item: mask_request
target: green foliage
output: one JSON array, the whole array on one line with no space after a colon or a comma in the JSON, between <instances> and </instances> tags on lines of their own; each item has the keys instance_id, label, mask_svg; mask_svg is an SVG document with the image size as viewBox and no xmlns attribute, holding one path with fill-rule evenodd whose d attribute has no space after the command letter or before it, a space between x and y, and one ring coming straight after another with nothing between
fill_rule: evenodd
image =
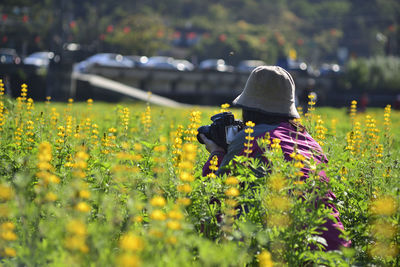
<instances>
[{"instance_id":1,"label":"green foliage","mask_svg":"<svg viewBox=\"0 0 400 267\"><path fill-rule=\"evenodd\" d=\"M400 69L400 57L376 57L368 59L355 59L350 61L347 67L345 77L346 81L350 83L352 89L370 91L386 90L389 91L398 92L400 87L400 78L397 71Z\"/></svg>"},{"instance_id":2,"label":"green foliage","mask_svg":"<svg viewBox=\"0 0 400 267\"><path fill-rule=\"evenodd\" d=\"M190 140L193 123L206 124L217 110L201 107L202 116L194 120L190 109L169 109L138 104L70 103L39 103L32 106L29 101L0 98L5 107L1 109L0 162L0 243L1 263L5 266L34 265L71 266L124 266L129 262L144 266L257 266L266 250L276 265L298 266L309 264L332 266L364 266L369 265L396 266L400 258L398 251L388 253L393 246L398 246L400 237L399 226L399 151L400 115L398 111L369 110L368 114L358 114L352 119L341 109L319 109L302 119L310 133L318 133L316 115L320 115L328 129L324 138L319 137L330 163L320 164L294 156L294 161L286 161L279 147L270 145L273 140L259 138L258 142L268 163L244 156L236 157L230 165L230 173L211 178L201 176L202 166L209 154ZM322 224L330 219L335 220L326 204L331 202L336 205L345 229L343 236L352 240L352 248L328 252L322 250L327 241L321 237ZM190 190L186 193L176 187L182 184L184 171L191 173ZM305 164L313 170L306 182L300 179L298 164ZM320 200L330 190L336 194L337 199ZM324 170L331 182L323 182L317 174ZM178 203L185 196L192 202L185 206ZM357 150L350 147L352 141L361 142ZM5 253L5 248L14 249L15 255L10 252ZM177 134L180 124L182 128L181 136ZM336 127L332 120L341 122ZM359 136L359 141L350 137ZM361 125L358 130L355 121Z\"/></svg>"},{"instance_id":3,"label":"green foliage","mask_svg":"<svg viewBox=\"0 0 400 267\"><path fill-rule=\"evenodd\" d=\"M313 64L323 61L337 61L337 49L338 45L349 48L349 54L364 57L386 54L397 54L398 41L396 37L399 32L397 19L400 8L398 1L392 0L372 0L366 4L362 0L350 1L343 0L327 1L301 0L290 1L250 0L189 1L185 0L157 1L100 0L75 1L42 0L38 1L22 0L18 1L5 1L0 7L0 11L13 17L14 7L26 7L22 13L29 15L29 23L18 23L11 27L5 26L5 32L18 37L19 42L29 42L30 49L43 50L61 48L63 42L76 42L88 47L93 52L109 50L130 54L142 53L147 56L155 55L161 51L171 50L172 31L184 28L189 31L198 31L199 35L206 33L196 47L187 50L187 57L196 56L201 59L213 57L222 58L233 63L246 59L262 59L271 64L276 62L279 50L287 55L290 49L295 49L299 58L303 59ZM218 38L222 34L227 35L226 40L222 41ZM231 51L236 55L232 59L228 56ZM21 20L19 13L13 20L17 21ZM35 44L31 40L40 37ZM377 41L377 34L383 38ZM244 23L246 27L239 26ZM130 31L125 29L130 26Z\"/></svg>"}]
</instances>

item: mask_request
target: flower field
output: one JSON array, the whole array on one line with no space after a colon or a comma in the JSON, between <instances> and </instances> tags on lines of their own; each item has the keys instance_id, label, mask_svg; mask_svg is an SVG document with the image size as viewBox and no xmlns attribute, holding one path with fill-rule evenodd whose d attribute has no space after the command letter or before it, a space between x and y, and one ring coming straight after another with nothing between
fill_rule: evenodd
<instances>
[{"instance_id":1,"label":"flower field","mask_svg":"<svg viewBox=\"0 0 400 267\"><path fill-rule=\"evenodd\" d=\"M369 110L365 113L358 113L355 100L348 109L314 108L312 98L307 114L302 116L301 122L321 145L329 160L327 164L316 164L306 160L298 154L293 154L291 162L285 162L278 141L265 138L260 141L270 162L268 166L245 156L236 158L237 164L232 167L230 175L215 176L215 161L210 167L212 171L206 178L201 176L202 168L209 154L197 141L196 136L198 126L210 124L210 115L229 109L229 105L222 105L220 109L196 107L184 109L161 108L147 104L128 103L112 104L88 102L75 103L71 98L67 103L53 103L50 98L44 103L35 103L30 99L28 86L22 84L20 97L16 100L7 98L0 81L0 258L3 266L311 266L316 263L331 266L400 266L400 216L399 212L400 196L400 112L390 108ZM337 198L334 203L338 209L345 229L342 236L351 240L351 247L329 252L323 251L325 240L318 235L323 229L322 225L330 216L330 211L317 200L329 190L333 191ZM302 182L300 169L306 165L315 171L306 181ZM330 179L329 183L321 181L316 174L323 169ZM266 170L267 175L257 178L255 171ZM235 116L240 118L240 110L231 109Z\"/></svg>"}]
</instances>

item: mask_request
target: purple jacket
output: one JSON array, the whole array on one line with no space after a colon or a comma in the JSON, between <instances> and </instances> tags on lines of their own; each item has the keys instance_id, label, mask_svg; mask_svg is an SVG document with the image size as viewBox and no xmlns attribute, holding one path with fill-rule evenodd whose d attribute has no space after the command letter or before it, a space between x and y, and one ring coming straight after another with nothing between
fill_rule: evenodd
<instances>
[{"instance_id":1,"label":"purple jacket","mask_svg":"<svg viewBox=\"0 0 400 267\"><path fill-rule=\"evenodd\" d=\"M276 138L280 140L280 145L283 153L286 160L291 161L290 155L294 150L297 145L297 151L307 159L313 158L316 163L328 163L327 159L318 143L306 132L298 132L290 123L284 122L277 125L260 124L255 126L253 136L255 137L253 141L252 152L249 157L259 157L263 152L257 143L257 138L263 138L268 131L272 140ZM336 218L336 222L329 220L321 226L327 228L327 231L323 231L321 235L327 242L326 250L337 250L342 246L349 247L351 242L338 237L342 234L343 226L339 218L339 213L334 204L324 201L326 206L332 209L332 215ZM246 133L243 130L236 135L233 141L228 147L227 153L220 151L211 154L208 160L203 167L203 176L206 176L210 171L210 161L215 154L218 158L218 164L219 168L217 174L224 172L224 167L233 159L235 155L244 155L244 146ZM300 170L304 173L303 180L309 178L310 169L306 166ZM329 183L329 180L326 175L322 170L319 174L322 180ZM330 191L324 198L327 199L335 200L336 196ZM266 163L268 160L264 157L260 158Z\"/></svg>"}]
</instances>

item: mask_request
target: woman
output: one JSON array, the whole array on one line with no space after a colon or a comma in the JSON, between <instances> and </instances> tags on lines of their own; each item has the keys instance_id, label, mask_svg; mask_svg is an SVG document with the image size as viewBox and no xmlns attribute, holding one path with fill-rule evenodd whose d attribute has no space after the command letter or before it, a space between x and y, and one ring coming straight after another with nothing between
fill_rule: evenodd
<instances>
[{"instance_id":1,"label":"woman","mask_svg":"<svg viewBox=\"0 0 400 267\"><path fill-rule=\"evenodd\" d=\"M275 66L260 66L253 70L248 79L245 87L243 91L233 102L234 105L242 108L244 123L252 121L255 125L253 134L254 138L250 157L260 157L266 164L268 160L264 157L262 157L263 151L258 145L257 139L262 138L268 133L271 139L279 139L282 151L286 160L291 161L290 155L294 152L302 155L307 159L313 158L318 163L326 163L327 159L319 145L295 119L300 117L295 106L295 85L293 79L289 73L281 67ZM203 168L203 176L207 175L210 171L209 169L211 160L214 156L218 157L218 169L217 174L221 174L228 169L226 168L235 155L244 155L244 143L248 141L245 138L247 134L242 130L236 136L226 151L202 134L200 135L203 140L207 150L210 152L210 156ZM351 242L340 238L343 228L339 218L339 214L336 208L333 204L326 201L325 205L332 209L332 215L336 218L337 222L329 220L322 226L328 228L321 235L327 242L326 250L336 250L343 246L348 247ZM301 178L304 180L308 178L310 170L306 165L301 170L305 175ZM329 181L324 172L320 172L321 179L329 183ZM330 191L324 198L335 199L335 195Z\"/></svg>"}]
</instances>

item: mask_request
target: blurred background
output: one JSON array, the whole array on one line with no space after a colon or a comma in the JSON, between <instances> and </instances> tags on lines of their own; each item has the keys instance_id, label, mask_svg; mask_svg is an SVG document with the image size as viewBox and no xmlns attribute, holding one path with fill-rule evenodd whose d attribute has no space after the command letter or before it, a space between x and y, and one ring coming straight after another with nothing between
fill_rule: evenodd
<instances>
[{"instance_id":1,"label":"blurred background","mask_svg":"<svg viewBox=\"0 0 400 267\"><path fill-rule=\"evenodd\" d=\"M78 0L2 0L0 4L0 75L10 96L18 96L21 82L26 82L30 87L30 95L37 100L44 100L47 95L59 101L72 97L83 100L88 97L117 101L124 99L124 94L94 83L91 77L99 76L136 89L148 91L186 103L197 104L218 104L230 101L242 88L251 70L260 64L279 65L290 71L295 77L299 105L311 91L318 96L317 105L343 106L356 99L369 106L383 106L390 103L400 108L400 2L396 0L204 0Z\"/></svg>"}]
</instances>

